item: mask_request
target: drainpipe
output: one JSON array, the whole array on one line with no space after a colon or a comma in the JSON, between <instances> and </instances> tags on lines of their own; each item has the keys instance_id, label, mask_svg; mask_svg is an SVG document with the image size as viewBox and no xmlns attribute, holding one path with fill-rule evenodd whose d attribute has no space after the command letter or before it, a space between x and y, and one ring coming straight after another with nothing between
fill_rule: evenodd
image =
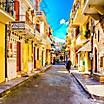
<instances>
[{"instance_id":1,"label":"drainpipe","mask_svg":"<svg viewBox=\"0 0 104 104\"><path fill-rule=\"evenodd\" d=\"M5 77L7 80L7 23L5 26Z\"/></svg>"}]
</instances>

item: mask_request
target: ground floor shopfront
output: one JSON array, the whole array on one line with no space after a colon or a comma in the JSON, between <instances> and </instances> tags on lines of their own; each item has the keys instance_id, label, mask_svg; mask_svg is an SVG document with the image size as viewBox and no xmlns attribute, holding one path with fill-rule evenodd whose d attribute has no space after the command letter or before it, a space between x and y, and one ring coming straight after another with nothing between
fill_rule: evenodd
<instances>
[{"instance_id":1,"label":"ground floor shopfront","mask_svg":"<svg viewBox=\"0 0 104 104\"><path fill-rule=\"evenodd\" d=\"M91 53L87 52L79 52L78 55L78 70L84 72L89 72L91 69L91 61L89 55Z\"/></svg>"},{"instance_id":2,"label":"ground floor shopfront","mask_svg":"<svg viewBox=\"0 0 104 104\"><path fill-rule=\"evenodd\" d=\"M28 41L23 38L22 37L20 41L16 40L16 37L14 40L12 37L12 41L9 41L9 48L8 50L10 51L7 59L7 71L8 75L7 76L9 80L17 77L21 77L23 75L27 75L33 71L41 68L45 66L50 64L50 52L48 48L47 50L44 46L44 51L43 48L37 43L36 45L36 43L32 41Z\"/></svg>"},{"instance_id":3,"label":"ground floor shopfront","mask_svg":"<svg viewBox=\"0 0 104 104\"><path fill-rule=\"evenodd\" d=\"M104 22L104 18L98 23L97 24L95 28L95 32L93 42L93 70L94 78L101 82L104 82L104 26L103 28Z\"/></svg>"},{"instance_id":4,"label":"ground floor shopfront","mask_svg":"<svg viewBox=\"0 0 104 104\"><path fill-rule=\"evenodd\" d=\"M20 77L26 75L27 75L33 71L34 71L45 66L50 64L51 59L50 50L51 46L49 43L49 47L47 46L43 48L41 44L37 43L32 40L28 39L26 39L18 34L17 34L13 32L10 33L12 34L7 33L7 39L5 39L5 25L2 26L0 23L0 26L2 30L0 37L2 41L0 41L1 42L0 47L0 59L1 57L0 64L0 83L5 81L8 80L15 79L13 78ZM6 46L5 44L6 42Z\"/></svg>"}]
</instances>

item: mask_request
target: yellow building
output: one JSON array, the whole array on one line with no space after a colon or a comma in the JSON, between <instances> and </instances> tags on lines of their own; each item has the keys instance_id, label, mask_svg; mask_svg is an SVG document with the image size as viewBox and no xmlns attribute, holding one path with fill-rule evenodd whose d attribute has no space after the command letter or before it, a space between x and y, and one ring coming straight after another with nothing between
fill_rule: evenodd
<instances>
[{"instance_id":1,"label":"yellow building","mask_svg":"<svg viewBox=\"0 0 104 104\"><path fill-rule=\"evenodd\" d=\"M10 80L19 76L27 74L32 72L32 70L36 68L40 68L43 66L50 64L50 52L51 44L49 41L48 35L49 31L48 32L49 27L48 23L47 23L45 15L43 12L39 12L39 5L41 1L42 0L36 0L36 10L34 10L34 1L28 0L14 0L14 2L9 2L9 4L4 0L0 0L0 34L1 32L0 39L2 40L0 46L0 59L1 57L0 66L0 83L6 80L4 79ZM43 59L44 61L42 66L42 51L43 53ZM38 16L37 17L38 13L42 13L42 15ZM37 20L38 17L38 22ZM36 23L39 22L38 24ZM4 4L5 2L5 6ZM15 11L15 15L14 13Z\"/></svg>"},{"instance_id":2,"label":"yellow building","mask_svg":"<svg viewBox=\"0 0 104 104\"><path fill-rule=\"evenodd\" d=\"M37 62L36 67L37 68L43 67L50 64L50 54L51 44L48 37L49 33L49 26L46 19L44 12L41 11L39 14L39 11L37 11L37 12L36 16L37 14L36 22L36 36L38 40L37 44L38 42L37 48L38 46L38 52L36 52L39 57L36 58L36 64Z\"/></svg>"},{"instance_id":3,"label":"yellow building","mask_svg":"<svg viewBox=\"0 0 104 104\"><path fill-rule=\"evenodd\" d=\"M91 30L89 29L91 25L91 19L87 16L85 16L82 14L85 2L85 0L74 0L73 6L72 9L70 16L70 22L69 27L71 30L72 39L71 40L70 55L73 66L77 66L79 71L89 72L87 71L91 70L91 66L90 65L91 63L89 55L91 50L91 47L86 48L88 49L85 48L89 45L90 47L91 43L89 42L90 40L91 33L90 35Z\"/></svg>"},{"instance_id":4,"label":"yellow building","mask_svg":"<svg viewBox=\"0 0 104 104\"><path fill-rule=\"evenodd\" d=\"M14 4L12 3L8 5L8 2L7 4L5 0L0 0L0 39L3 41L0 41L0 60L1 58L0 63L0 83L6 80L4 79L7 78L7 64L6 49L6 40L7 36L6 38L7 34L7 25L10 21L11 22L15 20L14 18L14 16L13 12L14 14L13 7L10 5ZM12 10L7 10L7 7L10 6L12 7ZM4 4L5 2L5 6Z\"/></svg>"},{"instance_id":5,"label":"yellow building","mask_svg":"<svg viewBox=\"0 0 104 104\"><path fill-rule=\"evenodd\" d=\"M70 56L74 56L70 54L72 54L72 48L71 47L73 38L72 31L72 30L69 26L68 29L68 33L66 37L66 50L65 50L67 54L66 58L66 62L68 58L70 58L73 65L74 61L73 58L75 59L75 58Z\"/></svg>"},{"instance_id":6,"label":"yellow building","mask_svg":"<svg viewBox=\"0 0 104 104\"><path fill-rule=\"evenodd\" d=\"M33 43L35 39L34 25L35 21L34 9L34 5L32 1L28 0L16 0L15 3L14 10L15 8L15 22L12 22L11 25L12 31L11 36L9 42L10 43L11 41L12 45L12 48L11 46L12 53L11 53L12 55L9 55L8 59L9 67L10 65L14 66L14 70L16 73L18 77L19 74L19 76L26 74L31 73L31 72L33 69ZM13 52L17 55L15 57L13 54ZM9 69L7 70L11 70L8 66ZM9 74L12 76L14 75ZM14 61L15 63L15 64L13 63ZM9 49L10 51L10 46ZM12 72L14 71L10 71ZM23 4L25 5L22 5Z\"/></svg>"}]
</instances>

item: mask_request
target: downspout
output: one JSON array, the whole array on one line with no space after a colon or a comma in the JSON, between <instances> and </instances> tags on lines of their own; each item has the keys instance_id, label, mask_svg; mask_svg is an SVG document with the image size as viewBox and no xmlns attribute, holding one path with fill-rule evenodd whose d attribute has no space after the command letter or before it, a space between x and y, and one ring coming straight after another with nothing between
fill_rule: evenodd
<instances>
[{"instance_id":1,"label":"downspout","mask_svg":"<svg viewBox=\"0 0 104 104\"><path fill-rule=\"evenodd\" d=\"M7 80L7 23L5 26L5 77Z\"/></svg>"}]
</instances>

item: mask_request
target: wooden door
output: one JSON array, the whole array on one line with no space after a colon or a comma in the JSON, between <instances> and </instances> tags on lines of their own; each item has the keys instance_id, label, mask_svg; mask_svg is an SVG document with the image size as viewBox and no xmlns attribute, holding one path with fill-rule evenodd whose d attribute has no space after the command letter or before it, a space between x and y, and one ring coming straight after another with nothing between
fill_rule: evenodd
<instances>
[{"instance_id":1,"label":"wooden door","mask_svg":"<svg viewBox=\"0 0 104 104\"><path fill-rule=\"evenodd\" d=\"M17 42L17 72L21 71L21 43L19 42Z\"/></svg>"}]
</instances>

